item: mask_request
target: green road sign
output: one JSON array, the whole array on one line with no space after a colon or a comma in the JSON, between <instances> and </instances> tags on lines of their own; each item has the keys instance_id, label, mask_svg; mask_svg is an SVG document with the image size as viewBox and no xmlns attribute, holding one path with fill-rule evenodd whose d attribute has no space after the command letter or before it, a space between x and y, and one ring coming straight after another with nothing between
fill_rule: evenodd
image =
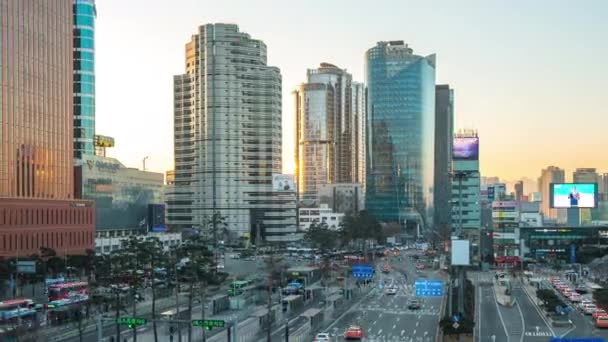
<instances>
[{"instance_id":1,"label":"green road sign","mask_svg":"<svg viewBox=\"0 0 608 342\"><path fill-rule=\"evenodd\" d=\"M117 323L121 325L127 325L129 329L142 325L145 325L147 322L147 320L142 318L132 317L121 317L117 319Z\"/></svg>"},{"instance_id":2,"label":"green road sign","mask_svg":"<svg viewBox=\"0 0 608 342\"><path fill-rule=\"evenodd\" d=\"M192 325L202 327L207 330L210 330L215 327L219 328L223 328L225 325L225 321L221 320L192 320Z\"/></svg>"}]
</instances>

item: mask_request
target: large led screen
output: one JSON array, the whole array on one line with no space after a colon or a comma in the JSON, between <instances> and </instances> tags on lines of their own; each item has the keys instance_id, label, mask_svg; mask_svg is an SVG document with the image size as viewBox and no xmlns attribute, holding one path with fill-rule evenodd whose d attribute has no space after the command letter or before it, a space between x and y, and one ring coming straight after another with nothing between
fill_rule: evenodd
<instances>
[{"instance_id":1,"label":"large led screen","mask_svg":"<svg viewBox=\"0 0 608 342\"><path fill-rule=\"evenodd\" d=\"M455 137L453 145L453 160L478 160L479 156L479 138L475 137Z\"/></svg>"},{"instance_id":2,"label":"large led screen","mask_svg":"<svg viewBox=\"0 0 608 342\"><path fill-rule=\"evenodd\" d=\"M597 184L593 183L550 183L550 204L552 208L593 208L597 207Z\"/></svg>"}]
</instances>

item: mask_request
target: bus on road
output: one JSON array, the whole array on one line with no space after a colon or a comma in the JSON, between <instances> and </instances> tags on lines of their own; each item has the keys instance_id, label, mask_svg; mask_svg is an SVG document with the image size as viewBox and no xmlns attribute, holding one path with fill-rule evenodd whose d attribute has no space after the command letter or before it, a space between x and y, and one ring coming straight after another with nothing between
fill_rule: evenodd
<instances>
[{"instance_id":1,"label":"bus on road","mask_svg":"<svg viewBox=\"0 0 608 342\"><path fill-rule=\"evenodd\" d=\"M24 298L18 299L8 300L0 302L0 320L4 323L14 320L18 318L22 318L30 316L34 316L36 312L34 302L30 299Z\"/></svg>"},{"instance_id":2,"label":"bus on road","mask_svg":"<svg viewBox=\"0 0 608 342\"><path fill-rule=\"evenodd\" d=\"M84 295L88 298L89 292L89 286L88 282L69 282L63 283L53 284L49 286L48 297L50 302L58 300L67 299L72 299L72 297L82 298Z\"/></svg>"}]
</instances>

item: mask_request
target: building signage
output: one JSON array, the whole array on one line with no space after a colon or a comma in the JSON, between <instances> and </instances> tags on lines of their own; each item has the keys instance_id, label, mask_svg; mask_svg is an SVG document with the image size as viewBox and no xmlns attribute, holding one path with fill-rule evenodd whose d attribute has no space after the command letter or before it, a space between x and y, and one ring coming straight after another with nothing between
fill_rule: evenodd
<instances>
[{"instance_id":1,"label":"building signage","mask_svg":"<svg viewBox=\"0 0 608 342\"><path fill-rule=\"evenodd\" d=\"M519 212L515 211L494 211L492 212L492 216L493 218L508 219L515 219L519 217Z\"/></svg>"},{"instance_id":2,"label":"building signage","mask_svg":"<svg viewBox=\"0 0 608 342\"><path fill-rule=\"evenodd\" d=\"M506 233L494 232L493 235L494 239L516 239L516 237L515 233Z\"/></svg>"},{"instance_id":3,"label":"building signage","mask_svg":"<svg viewBox=\"0 0 608 342\"><path fill-rule=\"evenodd\" d=\"M119 163L115 163L99 160L86 160L86 166L87 164L89 170L93 170L95 166L100 172L104 172L115 173L119 170L121 166Z\"/></svg>"},{"instance_id":4,"label":"building signage","mask_svg":"<svg viewBox=\"0 0 608 342\"><path fill-rule=\"evenodd\" d=\"M537 249L532 248L532 251L536 253L564 253L566 252L566 248L535 248Z\"/></svg>"},{"instance_id":5,"label":"building signage","mask_svg":"<svg viewBox=\"0 0 608 342\"><path fill-rule=\"evenodd\" d=\"M99 160L95 162L95 166L99 169L99 171L115 173L120 168L120 164L115 163L103 162Z\"/></svg>"},{"instance_id":6,"label":"building signage","mask_svg":"<svg viewBox=\"0 0 608 342\"><path fill-rule=\"evenodd\" d=\"M495 197L495 190L494 186L488 186L487 191L487 196L490 201L494 201Z\"/></svg>"},{"instance_id":7,"label":"building signage","mask_svg":"<svg viewBox=\"0 0 608 342\"><path fill-rule=\"evenodd\" d=\"M293 174L272 174L272 190L276 192L295 192L295 183Z\"/></svg>"},{"instance_id":8,"label":"building signage","mask_svg":"<svg viewBox=\"0 0 608 342\"><path fill-rule=\"evenodd\" d=\"M569 233L573 232L573 229L567 228L538 228L533 230L535 234L536 233Z\"/></svg>"},{"instance_id":9,"label":"building signage","mask_svg":"<svg viewBox=\"0 0 608 342\"><path fill-rule=\"evenodd\" d=\"M36 261L17 261L17 265L16 265L18 274L19 273L26 274L35 274L36 272Z\"/></svg>"},{"instance_id":10,"label":"building signage","mask_svg":"<svg viewBox=\"0 0 608 342\"><path fill-rule=\"evenodd\" d=\"M492 204L492 208L517 208L518 206L518 202L516 201L493 201Z\"/></svg>"},{"instance_id":11,"label":"building signage","mask_svg":"<svg viewBox=\"0 0 608 342\"><path fill-rule=\"evenodd\" d=\"M570 247L570 263L574 264L575 262L576 264L576 246L575 244L571 244Z\"/></svg>"}]
</instances>

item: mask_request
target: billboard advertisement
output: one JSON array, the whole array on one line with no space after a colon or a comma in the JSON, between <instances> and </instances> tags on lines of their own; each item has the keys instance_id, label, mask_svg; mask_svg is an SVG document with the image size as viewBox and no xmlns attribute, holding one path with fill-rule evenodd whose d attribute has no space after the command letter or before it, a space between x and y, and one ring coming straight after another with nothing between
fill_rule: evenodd
<instances>
[{"instance_id":1,"label":"billboard advertisement","mask_svg":"<svg viewBox=\"0 0 608 342\"><path fill-rule=\"evenodd\" d=\"M451 265L456 266L466 266L470 265L470 261L469 242L468 240L452 240L451 257Z\"/></svg>"},{"instance_id":2,"label":"billboard advertisement","mask_svg":"<svg viewBox=\"0 0 608 342\"><path fill-rule=\"evenodd\" d=\"M291 192L295 191L295 183L293 174L273 174L272 179L272 187L273 191L282 192Z\"/></svg>"},{"instance_id":3,"label":"billboard advertisement","mask_svg":"<svg viewBox=\"0 0 608 342\"><path fill-rule=\"evenodd\" d=\"M518 206L518 202L516 201L493 201L492 204L492 208L517 208Z\"/></svg>"},{"instance_id":4,"label":"billboard advertisement","mask_svg":"<svg viewBox=\"0 0 608 342\"><path fill-rule=\"evenodd\" d=\"M453 160L478 160L479 154L479 137L455 137L453 145Z\"/></svg>"},{"instance_id":5,"label":"billboard advertisement","mask_svg":"<svg viewBox=\"0 0 608 342\"><path fill-rule=\"evenodd\" d=\"M597 191L597 184L593 183L550 183L550 204L551 208L596 208L598 196Z\"/></svg>"}]
</instances>

